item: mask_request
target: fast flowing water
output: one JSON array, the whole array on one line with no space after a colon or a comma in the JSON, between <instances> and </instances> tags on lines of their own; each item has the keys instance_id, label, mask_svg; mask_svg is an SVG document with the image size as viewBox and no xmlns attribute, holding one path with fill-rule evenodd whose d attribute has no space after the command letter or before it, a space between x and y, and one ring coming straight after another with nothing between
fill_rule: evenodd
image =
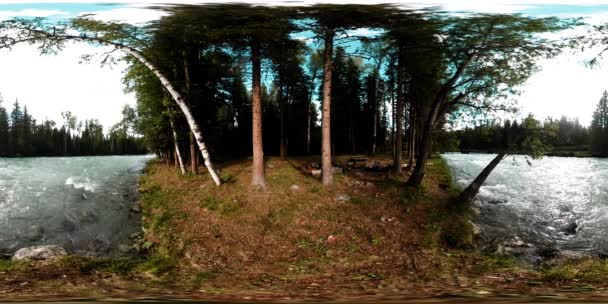
<instances>
[{"instance_id":1,"label":"fast flowing water","mask_svg":"<svg viewBox=\"0 0 608 304\"><path fill-rule=\"evenodd\" d=\"M0 158L0 252L10 253L22 247L48 244L59 245L73 253L105 256L122 254L128 251L131 235L140 229L139 216L131 210L135 203L137 178L151 156L107 156L102 157L36 158Z\"/></svg>"},{"instance_id":2,"label":"fast flowing water","mask_svg":"<svg viewBox=\"0 0 608 304\"><path fill-rule=\"evenodd\" d=\"M528 163L524 156L515 156L503 160L490 175L476 198L476 203L479 214L475 221L480 227L483 238L488 242L501 243L507 242L519 244L537 251L548 248L583 252L595 255L608 255L608 159L585 158L547 157L540 160L532 160ZM487 154L450 154L442 155L451 169L453 178L456 184L461 187L468 185L495 156Z\"/></svg>"}]
</instances>

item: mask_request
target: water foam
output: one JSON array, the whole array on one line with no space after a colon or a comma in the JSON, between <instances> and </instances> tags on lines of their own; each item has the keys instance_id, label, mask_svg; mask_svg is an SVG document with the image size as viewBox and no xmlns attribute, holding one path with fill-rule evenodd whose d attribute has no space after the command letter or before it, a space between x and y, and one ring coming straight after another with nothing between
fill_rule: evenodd
<instances>
[{"instance_id":1,"label":"water foam","mask_svg":"<svg viewBox=\"0 0 608 304\"><path fill-rule=\"evenodd\" d=\"M98 186L96 183L92 182L91 181L88 177L83 178L81 177L68 177L66 180L65 185L69 185L73 186L73 188L77 189L81 189L90 192L95 192Z\"/></svg>"}]
</instances>

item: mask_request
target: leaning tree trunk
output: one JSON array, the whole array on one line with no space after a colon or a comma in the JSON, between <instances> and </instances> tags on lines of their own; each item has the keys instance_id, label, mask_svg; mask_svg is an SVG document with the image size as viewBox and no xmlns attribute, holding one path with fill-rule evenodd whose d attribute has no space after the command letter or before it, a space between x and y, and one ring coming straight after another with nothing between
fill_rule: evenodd
<instances>
[{"instance_id":1,"label":"leaning tree trunk","mask_svg":"<svg viewBox=\"0 0 608 304\"><path fill-rule=\"evenodd\" d=\"M406 183L410 186L417 187L421 184L425 174L426 170L426 164L428 160L429 153L427 152L431 149L432 131L434 123L434 117L431 112L429 119L425 123L416 155L416 159L412 174Z\"/></svg>"},{"instance_id":2,"label":"leaning tree trunk","mask_svg":"<svg viewBox=\"0 0 608 304\"><path fill-rule=\"evenodd\" d=\"M331 99L332 77L333 40L335 33L332 29L326 31L325 38L324 60L323 67L324 71L323 84L323 94L322 117L322 181L324 185L329 185L333 183L332 169L331 136L330 116L331 114Z\"/></svg>"},{"instance_id":3,"label":"leaning tree trunk","mask_svg":"<svg viewBox=\"0 0 608 304\"><path fill-rule=\"evenodd\" d=\"M146 57L143 53L131 47L118 43L94 37L66 35L56 36L52 34L45 33L51 38L88 42L92 42L111 46L123 51L136 59L147 67L159 80L183 113L195 138L200 151L204 159L204 163L216 185L221 185L221 180L214 167L211 161L209 153L203 138L201 129L192 114L183 97L175 88L168 78L150 61ZM28 40L14 42L14 44L21 42L27 42Z\"/></svg>"},{"instance_id":4,"label":"leaning tree trunk","mask_svg":"<svg viewBox=\"0 0 608 304\"><path fill-rule=\"evenodd\" d=\"M397 92L396 115L395 119L396 121L395 150L394 155L394 167L393 169L395 173L402 173L402 167L401 162L402 158L403 138L403 117L405 96L403 88L404 75L404 64L402 56L403 48L400 44L399 49L399 58L397 74Z\"/></svg>"},{"instance_id":5,"label":"leaning tree trunk","mask_svg":"<svg viewBox=\"0 0 608 304\"><path fill-rule=\"evenodd\" d=\"M174 123L173 118L170 118L170 123L173 136L174 145L175 147L176 163L177 165L177 161L179 162L179 166L181 170L181 174L184 175L186 174L186 170L185 167L180 151L179 147L178 138Z\"/></svg>"},{"instance_id":6,"label":"leaning tree trunk","mask_svg":"<svg viewBox=\"0 0 608 304\"><path fill-rule=\"evenodd\" d=\"M262 131L262 108L261 85L261 61L260 46L258 42L254 41L251 46L252 78L252 128L253 156L252 179L252 185L258 187L265 187L264 161Z\"/></svg>"},{"instance_id":7,"label":"leaning tree trunk","mask_svg":"<svg viewBox=\"0 0 608 304\"><path fill-rule=\"evenodd\" d=\"M112 45L124 51L128 54L136 58L152 71L158 78L180 108L184 115L196 140L200 151L204 159L204 163L216 185L221 185L221 179L215 170L210 158L208 150L204 141L202 132L199 126L182 96L173 86L167 77L139 51L119 44L109 43Z\"/></svg>"},{"instance_id":8,"label":"leaning tree trunk","mask_svg":"<svg viewBox=\"0 0 608 304\"><path fill-rule=\"evenodd\" d=\"M482 170L482 171L469 186L462 191L454 201L461 206L466 206L470 205L475 197L478 193L480 188L491 173L496 167L505 157L507 153L501 152Z\"/></svg>"}]
</instances>

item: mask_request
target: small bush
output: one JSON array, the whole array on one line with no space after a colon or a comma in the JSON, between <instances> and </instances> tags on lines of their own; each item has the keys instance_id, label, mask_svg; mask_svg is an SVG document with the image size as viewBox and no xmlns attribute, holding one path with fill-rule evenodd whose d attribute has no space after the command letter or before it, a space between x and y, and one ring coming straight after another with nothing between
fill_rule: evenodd
<instances>
[{"instance_id":1,"label":"small bush","mask_svg":"<svg viewBox=\"0 0 608 304\"><path fill-rule=\"evenodd\" d=\"M591 283L604 282L608 280L608 260L584 260L586 261L570 262L566 262L560 265L546 269L542 273L543 280L553 282L560 282L572 280L577 280L583 282Z\"/></svg>"},{"instance_id":2,"label":"small bush","mask_svg":"<svg viewBox=\"0 0 608 304\"><path fill-rule=\"evenodd\" d=\"M148 260L142 264L141 268L145 271L154 275L162 275L167 273L171 271L175 268L177 263L175 258L163 255L155 255Z\"/></svg>"}]
</instances>

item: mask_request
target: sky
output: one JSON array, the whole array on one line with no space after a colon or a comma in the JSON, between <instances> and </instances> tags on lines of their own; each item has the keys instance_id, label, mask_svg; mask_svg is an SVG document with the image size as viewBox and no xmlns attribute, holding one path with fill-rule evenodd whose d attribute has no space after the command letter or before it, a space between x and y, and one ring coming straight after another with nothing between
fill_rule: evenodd
<instances>
[{"instance_id":1,"label":"sky","mask_svg":"<svg viewBox=\"0 0 608 304\"><path fill-rule=\"evenodd\" d=\"M135 95L123 92L122 75L125 65L121 63L112 67L100 67L99 61L80 65L80 56L84 54L100 53L104 50L83 44L71 44L59 55L40 56L33 46L23 45L10 50L0 50L0 92L9 110L16 99L28 106L28 111L39 121L50 119L62 124L61 112L69 110L80 119L97 118L107 129L121 119L121 109L124 104L135 105ZM531 112L538 118L566 116L579 119L582 124L588 125L595 107L604 90L608 89L608 58L596 69L589 69L582 63L593 56L596 49L585 52L567 52L553 59L540 62L541 71L531 77L522 88L523 94L516 99L523 115ZM117 20L134 24L141 24L161 17L162 13L145 8L151 1L140 1L104 0L103 4L90 1L62 0L58 3L41 0L0 0L0 21L15 17L45 17L55 21L84 14L94 14L95 18L105 21ZM490 1L458 0L415 0L411 1L387 1L414 7L440 7L454 13L468 12L485 13L517 13L534 16L583 17L591 24L600 24L608 22L608 1L590 0L546 0L508 1L494 0ZM252 3L293 5L317 3L315 1L242 1ZM331 1L337 3L371 3L363 0ZM179 3L193 3L185 0Z\"/></svg>"}]
</instances>

